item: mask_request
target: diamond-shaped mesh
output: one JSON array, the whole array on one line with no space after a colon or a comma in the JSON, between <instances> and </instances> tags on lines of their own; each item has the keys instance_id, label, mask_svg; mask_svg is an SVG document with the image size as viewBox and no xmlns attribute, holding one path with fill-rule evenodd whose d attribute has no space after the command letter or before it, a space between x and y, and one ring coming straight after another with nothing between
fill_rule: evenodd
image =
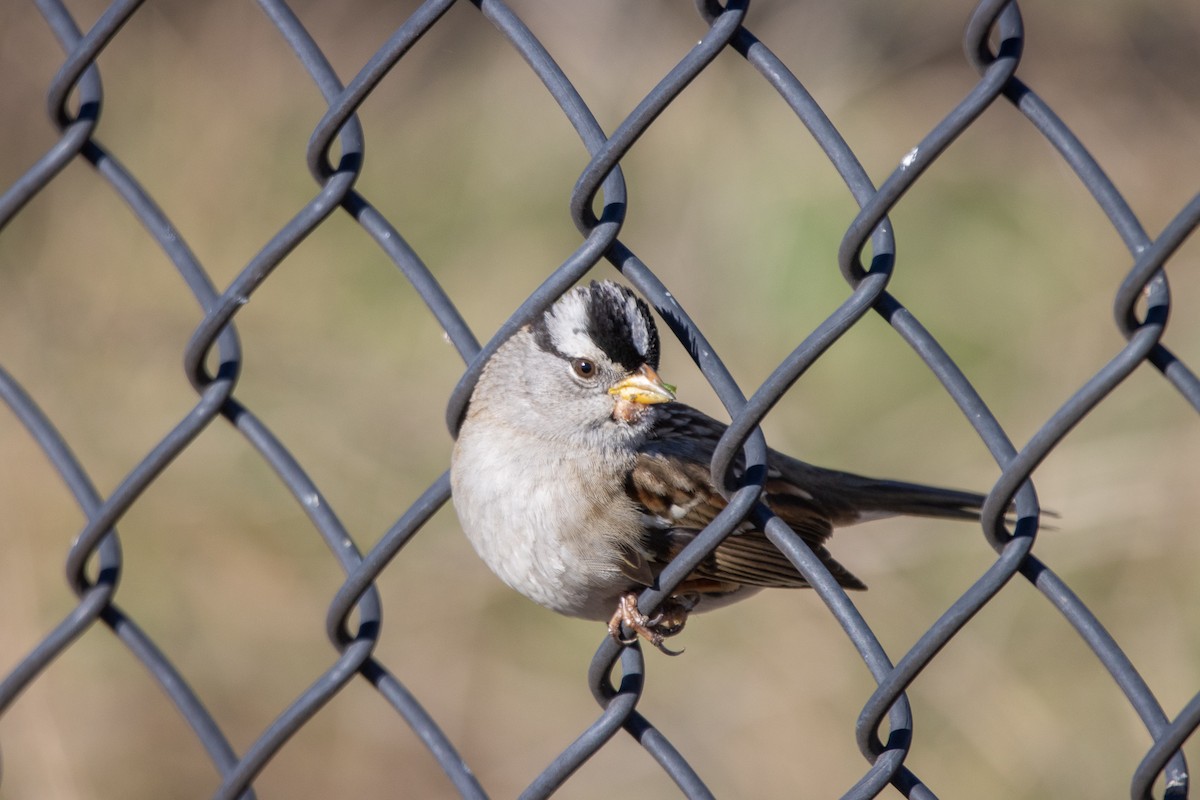
<instances>
[{"instance_id":1,"label":"diamond-shaped mesh","mask_svg":"<svg viewBox=\"0 0 1200 800\"><path fill-rule=\"evenodd\" d=\"M1112 795L1186 797L1185 743L1200 725L1198 594L1170 576L1195 574L1196 434L1195 316L1177 302L1171 329L1167 271L1200 220L1200 194L1171 212L1170 187L1142 187L1133 159L1109 167L1135 187L1125 194L1021 70L1025 31L1015 2L898 10L893 4L759 5L677 4L313 4L298 15L281 0L251 6L123 2L81 11L45 0L2 11L6 127L26 137L53 37L66 55L44 91L57 138L2 177L0 252L5 463L2 520L7 632L0 644L4 797L179 796L362 796L507 795L623 796L676 790L689 797L757 794L934 797L941 783L980 796L1086 796L1102 781ZM490 581L461 544L418 534L455 525L447 507L449 440L428 430L441 413L454 432L482 363L500 342L579 280L616 270L650 302L682 347L663 373L677 383L688 353L732 421L713 467L719 476L739 452L753 465L766 457L761 423L802 431L818 452L771 442L808 460L844 447L832 466L942 484L992 480L981 526L967 532L839 533L833 549L874 579L871 594L850 600L780 519L766 521L769 536L816 588L776 613L757 601L690 623L687 656L670 662L603 637L585 677L600 713L581 719L583 653L600 627L554 619ZM1194 66L1194 15L1130 7L1105 15L1077 6L1078 26L1125 26L1135 59L1172 72ZM1062 59L1086 87L1066 104L1077 118L1138 113L1092 91L1154 92L1105 62ZM764 513L751 482L642 599L654 604L743 518ZM1055 458L1079 472L1089 492L1045 526L1032 476ZM1161 150L1194 182L1192 142L1161 143L1194 122L1148 124L1144 142L1104 142L1105 153ZM925 594L894 576L957 554L962 558ZM832 726L788 706L798 694L836 705ZM1022 204L1045 218L1046 250L1012 216ZM1139 725L1141 742L1118 763L1104 743ZM1125 197L1141 197L1166 224L1150 236ZM70 595L46 578L65 552ZM303 135L313 192L295 180ZM964 21L965 66L945 36ZM383 509L400 516L380 537L369 527ZM778 173L739 175L754 154ZM1105 433L1072 450L1082 421ZM576 683L538 689L549 673L577 675ZM864 141L857 154L839 130L843 120ZM1091 300L1112 304L1115 323L1093 313ZM168 365L182 356L192 395ZM988 157L986 186L966 161ZM1043 683L1013 683L1020 670L1049 676ZM822 406L820 386L850 387ZM813 176L842 181L840 201ZM1200 94L1171 105L1196 115ZM325 644L310 640L325 607ZM500 325L484 346L472 330ZM1157 423L1116 428L1126 415Z\"/></svg>"}]
</instances>

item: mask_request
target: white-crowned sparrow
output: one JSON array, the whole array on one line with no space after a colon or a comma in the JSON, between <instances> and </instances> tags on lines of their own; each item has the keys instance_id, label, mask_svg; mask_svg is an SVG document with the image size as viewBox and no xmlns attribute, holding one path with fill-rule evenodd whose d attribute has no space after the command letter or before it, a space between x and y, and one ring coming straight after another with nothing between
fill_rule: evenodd
<instances>
[{"instance_id":1,"label":"white-crowned sparrow","mask_svg":"<svg viewBox=\"0 0 1200 800\"><path fill-rule=\"evenodd\" d=\"M539 604L566 615L608 621L610 633L620 640L622 623L664 651L663 638L679 632L689 612L713 609L768 587L805 587L808 582L749 520L721 543L661 606L652 620L638 611L637 592L653 584L661 570L726 504L710 479L710 459L725 425L675 400L673 389L658 377L659 339L649 308L627 288L605 280L570 290L538 319L518 331L498 349L481 372L451 458L453 502L464 531L481 558L507 584ZM824 546L834 527L894 514L976 519L983 495L858 476L816 467L771 450L762 500L810 545L843 587L860 590L866 586L836 561Z\"/></svg>"}]
</instances>

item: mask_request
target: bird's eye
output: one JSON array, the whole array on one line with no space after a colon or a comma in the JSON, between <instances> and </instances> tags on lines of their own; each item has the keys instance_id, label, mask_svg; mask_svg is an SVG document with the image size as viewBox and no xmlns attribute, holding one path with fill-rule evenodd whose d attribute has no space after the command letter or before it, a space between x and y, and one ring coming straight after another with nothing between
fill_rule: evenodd
<instances>
[{"instance_id":1,"label":"bird's eye","mask_svg":"<svg viewBox=\"0 0 1200 800\"><path fill-rule=\"evenodd\" d=\"M571 362L572 369L579 378L589 379L595 376L596 372L596 366L591 360L583 358L576 358Z\"/></svg>"}]
</instances>

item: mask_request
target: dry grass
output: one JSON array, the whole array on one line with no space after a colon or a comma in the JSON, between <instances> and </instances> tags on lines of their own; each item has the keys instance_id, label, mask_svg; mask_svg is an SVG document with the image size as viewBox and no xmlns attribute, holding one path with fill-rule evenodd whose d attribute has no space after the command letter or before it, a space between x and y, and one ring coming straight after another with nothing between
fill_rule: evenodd
<instances>
[{"instance_id":1,"label":"dry grass","mask_svg":"<svg viewBox=\"0 0 1200 800\"><path fill-rule=\"evenodd\" d=\"M1122 345L1109 306L1130 258L1065 166L1009 107L996 108L962 138L893 213L900 255L894 291L948 347L1019 444ZM631 212L622 238L671 285L748 389L847 295L833 258L854 206L814 144L743 62L722 58L661 119L625 161ZM586 154L538 83L472 8L463 4L415 49L361 111L369 143L361 187L422 254L483 338L579 243L565 203ZM404 280L348 219L336 216L288 258L236 318L247 360L238 395L288 444L365 550L447 464L443 403L462 366ZM331 662L323 616L341 576L297 506L236 432L217 422L120 522L126 565L119 598L191 681L240 750ZM169 264L86 165L72 164L0 236L0 359L57 423L102 492L108 492L193 404L180 356L201 314ZM220 286L316 191L302 164L305 143L322 105L265 17L249 5L148 4L100 58L107 100L98 135L156 196ZM1037 472L1040 494L1063 518L1036 551L1078 591L1131 656L1171 714L1194 694L1200 663L1196 466L1200 436L1194 412L1145 367L1085 421ZM909 763L942 797L1011 798L1122 796L1149 739L1101 667L1034 589L1018 580L982 613L911 687L918 735ZM514 795L596 715L583 676L601 628L552 616L504 589L476 560L445 509L379 580L386 606L379 655L426 704L495 797ZM812 593L773 593L694 622L683 659L651 658L645 709L721 796L834 796L866 769L853 743L853 723L873 684L851 646ZM1112 1L1095 10L1028 8L1025 77L1079 133L1154 234L1200 185L1195 7ZM101 628L84 635L0 720L6 798L205 797L215 778L191 732L132 658ZM750 26L784 57L824 105L878 181L974 81L959 55L960 4L926 2L912 10L856 1L819 8L761 3ZM997 470L935 381L882 322L869 318L807 374L766 423L771 443L831 467L986 488ZM82 517L18 423L0 415L0 671L12 666L73 606L61 564ZM414 737L366 686L351 685L286 747L259 779L260 797L445 796L450 785ZM689 9L670 4L528 3L517 3L609 130L702 31ZM836 550L873 588L855 600L896 659L989 564L993 553L970 527L897 521L841 533ZM57 46L29 7L0 7L0 107L5 114L0 183L13 181L54 139L39 96L60 62ZM310 3L297 9L347 79L413 4ZM671 784L633 742L620 737L567 784L562 797L597 797L670 795ZM1200 284L1192 242L1170 266L1176 307L1167 342L1194 367L1200 363ZM690 401L715 411L711 395L677 346L666 352L664 371ZM85 26L100 10L80 2Z\"/></svg>"}]
</instances>

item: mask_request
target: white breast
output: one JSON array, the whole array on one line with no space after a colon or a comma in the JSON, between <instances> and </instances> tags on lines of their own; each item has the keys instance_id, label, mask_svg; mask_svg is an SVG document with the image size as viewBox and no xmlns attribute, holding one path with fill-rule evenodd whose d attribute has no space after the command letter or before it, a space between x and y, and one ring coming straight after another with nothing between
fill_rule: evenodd
<instances>
[{"instance_id":1,"label":"white breast","mask_svg":"<svg viewBox=\"0 0 1200 800\"><path fill-rule=\"evenodd\" d=\"M506 584L543 606L567 615L606 620L614 613L618 596L630 588L630 581L620 572L621 555L614 542L640 524L640 516L624 492L623 479L629 466L622 457L547 447L546 443L503 426L473 424L469 419L460 432L452 463L453 502L462 527L479 556ZM583 480L584 466L591 479ZM514 465L538 465L522 469Z\"/></svg>"}]
</instances>

